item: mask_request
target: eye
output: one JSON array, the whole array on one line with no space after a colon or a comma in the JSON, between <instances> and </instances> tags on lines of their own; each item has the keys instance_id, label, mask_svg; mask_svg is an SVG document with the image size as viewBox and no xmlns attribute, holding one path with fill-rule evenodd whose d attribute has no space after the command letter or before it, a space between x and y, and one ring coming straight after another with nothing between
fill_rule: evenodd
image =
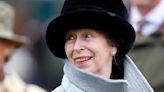
<instances>
[{"instance_id":1,"label":"eye","mask_svg":"<svg viewBox=\"0 0 164 92\"><path fill-rule=\"evenodd\" d=\"M92 34L90 33L86 33L84 34L85 38L91 38L92 36Z\"/></svg>"},{"instance_id":2,"label":"eye","mask_svg":"<svg viewBox=\"0 0 164 92\"><path fill-rule=\"evenodd\" d=\"M90 39L94 36L90 33L86 33L84 36L85 39Z\"/></svg>"},{"instance_id":3,"label":"eye","mask_svg":"<svg viewBox=\"0 0 164 92\"><path fill-rule=\"evenodd\" d=\"M85 38L91 38L92 37L91 34L87 34L86 33Z\"/></svg>"},{"instance_id":4,"label":"eye","mask_svg":"<svg viewBox=\"0 0 164 92\"><path fill-rule=\"evenodd\" d=\"M75 38L75 36L71 34L68 35L67 34L65 40L66 38L66 42L67 41L76 39Z\"/></svg>"}]
</instances>

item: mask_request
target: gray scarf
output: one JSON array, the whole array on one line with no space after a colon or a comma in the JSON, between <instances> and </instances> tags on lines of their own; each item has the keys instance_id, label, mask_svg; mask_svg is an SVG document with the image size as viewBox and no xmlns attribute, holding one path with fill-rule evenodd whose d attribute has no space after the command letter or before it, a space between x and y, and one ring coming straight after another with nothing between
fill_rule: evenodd
<instances>
[{"instance_id":1,"label":"gray scarf","mask_svg":"<svg viewBox=\"0 0 164 92\"><path fill-rule=\"evenodd\" d=\"M126 56L124 66L125 71L124 72L124 79L115 80L111 79L107 79L99 76L92 73L89 73L81 70L77 68L73 65L67 61L64 67L64 75L61 86L58 88L62 88L61 87L68 92L154 92L153 90L148 83L144 77L141 73L136 66L128 56ZM53 92L59 92L54 90Z\"/></svg>"}]
</instances>

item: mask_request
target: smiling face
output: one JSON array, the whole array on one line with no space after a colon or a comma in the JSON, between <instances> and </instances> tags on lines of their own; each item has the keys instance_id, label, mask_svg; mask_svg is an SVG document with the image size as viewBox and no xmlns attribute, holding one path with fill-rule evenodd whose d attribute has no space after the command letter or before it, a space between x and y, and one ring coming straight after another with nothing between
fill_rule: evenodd
<instances>
[{"instance_id":1,"label":"smiling face","mask_svg":"<svg viewBox=\"0 0 164 92\"><path fill-rule=\"evenodd\" d=\"M79 68L83 70L97 74L102 76L107 77L109 78L112 70L112 58L116 53L117 49L109 42L107 37L102 33L97 30L89 29L72 29L74 30L69 30L66 35L65 50L68 60L72 63Z\"/></svg>"}]
</instances>

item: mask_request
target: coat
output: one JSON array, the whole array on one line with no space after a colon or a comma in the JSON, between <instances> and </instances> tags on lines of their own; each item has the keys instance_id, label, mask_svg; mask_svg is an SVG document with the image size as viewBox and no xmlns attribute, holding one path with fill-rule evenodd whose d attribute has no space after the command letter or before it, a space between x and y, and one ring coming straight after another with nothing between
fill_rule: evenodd
<instances>
[{"instance_id":1,"label":"coat","mask_svg":"<svg viewBox=\"0 0 164 92\"><path fill-rule=\"evenodd\" d=\"M136 44L132 51L129 54L129 56L133 59L135 63L139 68L151 85L155 91L156 92L164 92L164 35L160 33L156 32L158 33L151 34L153 35L147 37L143 37L140 43ZM162 31L164 32L164 27Z\"/></svg>"},{"instance_id":2,"label":"coat","mask_svg":"<svg viewBox=\"0 0 164 92\"><path fill-rule=\"evenodd\" d=\"M99 76L92 73L85 72L77 68L73 65L67 61L66 62L64 66L64 74L61 85L51 92L154 92L152 88L151 88L149 84L141 73L132 61L127 55L124 60L124 79L120 79L116 80L103 78Z\"/></svg>"}]
</instances>

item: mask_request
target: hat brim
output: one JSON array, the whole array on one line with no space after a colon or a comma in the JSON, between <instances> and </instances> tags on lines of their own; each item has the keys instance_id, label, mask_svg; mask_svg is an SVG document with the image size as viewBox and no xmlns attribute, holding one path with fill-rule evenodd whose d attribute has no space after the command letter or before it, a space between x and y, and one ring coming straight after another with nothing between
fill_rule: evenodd
<instances>
[{"instance_id":1,"label":"hat brim","mask_svg":"<svg viewBox=\"0 0 164 92\"><path fill-rule=\"evenodd\" d=\"M8 40L14 42L16 47L19 47L23 45L28 43L28 39L27 38L23 36L17 35L7 30L3 31L5 30L1 30L0 33L0 39Z\"/></svg>"},{"instance_id":2,"label":"hat brim","mask_svg":"<svg viewBox=\"0 0 164 92\"><path fill-rule=\"evenodd\" d=\"M84 10L80 11L77 11L66 14L64 14L58 17L51 21L47 28L46 35L46 42L49 48L54 55L60 58L66 58L65 49L64 50L65 40L65 32L70 29L79 28L88 28L99 29L104 31L114 38L114 39L117 43L119 46L118 50L119 49L118 53L122 55L124 55L128 53L128 51L132 48L135 38L135 32L132 26L125 20L118 16L114 14L109 12L95 11L89 11Z\"/></svg>"}]
</instances>

